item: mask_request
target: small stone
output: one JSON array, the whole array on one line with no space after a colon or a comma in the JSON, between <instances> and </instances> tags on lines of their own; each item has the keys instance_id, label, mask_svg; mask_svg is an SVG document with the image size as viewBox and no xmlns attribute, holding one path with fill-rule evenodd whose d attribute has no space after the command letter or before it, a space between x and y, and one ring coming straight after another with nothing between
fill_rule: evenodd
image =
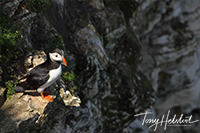
<instances>
[{"instance_id":1,"label":"small stone","mask_svg":"<svg viewBox=\"0 0 200 133\"><path fill-rule=\"evenodd\" d=\"M26 103L27 102L31 99L29 95L25 95L22 97L22 101L23 99Z\"/></svg>"},{"instance_id":2,"label":"small stone","mask_svg":"<svg viewBox=\"0 0 200 133\"><path fill-rule=\"evenodd\" d=\"M19 98L21 98L23 95L23 93L18 93L15 95Z\"/></svg>"}]
</instances>

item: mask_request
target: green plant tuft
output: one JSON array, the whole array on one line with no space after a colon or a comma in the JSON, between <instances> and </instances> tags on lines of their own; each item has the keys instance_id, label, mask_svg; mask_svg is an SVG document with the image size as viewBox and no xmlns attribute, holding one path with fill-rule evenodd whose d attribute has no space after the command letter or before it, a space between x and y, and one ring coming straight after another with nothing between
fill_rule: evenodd
<instances>
[{"instance_id":1,"label":"green plant tuft","mask_svg":"<svg viewBox=\"0 0 200 133\"><path fill-rule=\"evenodd\" d=\"M75 96L74 91L75 90L77 89L77 86L74 85L74 81L76 80L75 75L72 71L70 72L62 73L62 78L67 86L67 87L73 96L74 94Z\"/></svg>"},{"instance_id":2,"label":"green plant tuft","mask_svg":"<svg viewBox=\"0 0 200 133\"><path fill-rule=\"evenodd\" d=\"M7 98L9 98L10 100L11 96L11 95L16 94L14 90L14 89L17 85L18 81L17 82L17 78L12 79L14 80L10 80L5 83L5 87L7 88L7 95L6 93Z\"/></svg>"},{"instance_id":3,"label":"green plant tuft","mask_svg":"<svg viewBox=\"0 0 200 133\"><path fill-rule=\"evenodd\" d=\"M0 63L2 60L5 64L6 63L12 58L15 58L15 54L12 53L16 52L16 54L19 49L19 45L18 42L21 37L21 35L16 31L17 32L13 32L9 29L6 29L2 27L0 27L0 51L1 49L0 54Z\"/></svg>"},{"instance_id":4,"label":"green plant tuft","mask_svg":"<svg viewBox=\"0 0 200 133\"><path fill-rule=\"evenodd\" d=\"M70 72L63 73L62 76L63 80L66 82L70 82L74 83L74 81L76 78L75 79L75 75L71 70L71 74Z\"/></svg>"}]
</instances>

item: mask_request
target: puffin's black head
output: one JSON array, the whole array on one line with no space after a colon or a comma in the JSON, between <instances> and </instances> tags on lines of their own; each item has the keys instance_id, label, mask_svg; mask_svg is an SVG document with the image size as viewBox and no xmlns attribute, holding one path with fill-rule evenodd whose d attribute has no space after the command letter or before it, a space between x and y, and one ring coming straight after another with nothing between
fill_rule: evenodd
<instances>
[{"instance_id":1,"label":"puffin's black head","mask_svg":"<svg viewBox=\"0 0 200 133\"><path fill-rule=\"evenodd\" d=\"M52 50L48 53L57 53L61 55L62 56L64 56L64 51L60 49L57 48Z\"/></svg>"},{"instance_id":2,"label":"puffin's black head","mask_svg":"<svg viewBox=\"0 0 200 133\"><path fill-rule=\"evenodd\" d=\"M66 66L67 66L67 63L65 58L64 57L64 51L57 48L49 52L49 56L52 61L61 62Z\"/></svg>"}]
</instances>

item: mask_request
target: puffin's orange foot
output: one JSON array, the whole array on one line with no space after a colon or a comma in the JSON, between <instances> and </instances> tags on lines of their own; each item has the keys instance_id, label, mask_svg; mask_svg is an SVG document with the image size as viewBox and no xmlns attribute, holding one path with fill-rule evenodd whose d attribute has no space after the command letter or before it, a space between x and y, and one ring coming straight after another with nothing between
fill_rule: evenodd
<instances>
[{"instance_id":1,"label":"puffin's orange foot","mask_svg":"<svg viewBox=\"0 0 200 133\"><path fill-rule=\"evenodd\" d=\"M42 92L41 95L42 98L49 101L49 102L53 102L53 98L50 96L47 95L51 93L47 92Z\"/></svg>"},{"instance_id":2,"label":"puffin's orange foot","mask_svg":"<svg viewBox=\"0 0 200 133\"><path fill-rule=\"evenodd\" d=\"M45 95L43 99L50 101L48 102L53 102L53 98L52 97L47 95L46 97Z\"/></svg>"}]
</instances>

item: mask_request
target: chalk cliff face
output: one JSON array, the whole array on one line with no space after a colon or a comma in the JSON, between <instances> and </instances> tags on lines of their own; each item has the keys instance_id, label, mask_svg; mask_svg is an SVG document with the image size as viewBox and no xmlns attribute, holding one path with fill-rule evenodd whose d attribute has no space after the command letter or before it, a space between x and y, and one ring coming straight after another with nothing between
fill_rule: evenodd
<instances>
[{"instance_id":1,"label":"chalk cliff face","mask_svg":"<svg viewBox=\"0 0 200 133\"><path fill-rule=\"evenodd\" d=\"M2 1L3 10L10 18L13 22L14 26L22 35L21 46L24 56L21 60L27 63L16 63L16 66L22 66L28 68L33 67L35 57L39 57L43 59L45 56L38 56L44 52L31 52L33 51L42 50L46 52L55 46L64 48L66 57L68 62L68 67L63 71L73 71L77 77L74 83L77 87L77 96L80 97L81 105L78 107L73 106L74 104L67 105L63 103L60 89L67 88L61 79L54 85L49 88L56 97L53 103L43 103L39 96L21 95L20 94L12 96L11 99L6 99L1 108L0 126L2 131L31 132L36 132L40 131L49 132L132 132L136 130L140 127L135 120L134 114L138 113L147 109L153 104L155 100L153 90L150 83L138 67L140 60L140 44L135 34L131 29L130 21L129 21L138 5L136 1L125 2L123 1L117 1L116 3L104 1L77 1L51 0L48 4L43 13L33 12L26 8L22 0L10 1ZM59 39L59 34L62 38L61 44L56 44ZM26 69L21 72L17 71L16 75L23 74Z\"/></svg>"},{"instance_id":2,"label":"chalk cliff face","mask_svg":"<svg viewBox=\"0 0 200 133\"><path fill-rule=\"evenodd\" d=\"M199 57L200 49L199 41L200 17L199 19L200 2L197 0L193 0L189 1L185 0L181 1L158 1L154 0L150 1L147 0L142 2L142 3L135 13L134 11L131 24L136 34L140 37L142 48L141 53L143 59L140 65L144 73L148 78L152 84L155 91L157 95L157 99L156 103L154 107L156 111L156 118L160 118L163 114L167 114L170 109L172 117L176 114L183 114L187 116L193 115L193 120L200 120L199 109L200 105L199 103L200 93L199 70L200 66L199 61L200 55ZM194 124L190 127L169 127L165 132L171 132L175 133L180 132L199 132L199 122L196 127ZM157 133L164 132L162 127L158 127Z\"/></svg>"}]
</instances>

